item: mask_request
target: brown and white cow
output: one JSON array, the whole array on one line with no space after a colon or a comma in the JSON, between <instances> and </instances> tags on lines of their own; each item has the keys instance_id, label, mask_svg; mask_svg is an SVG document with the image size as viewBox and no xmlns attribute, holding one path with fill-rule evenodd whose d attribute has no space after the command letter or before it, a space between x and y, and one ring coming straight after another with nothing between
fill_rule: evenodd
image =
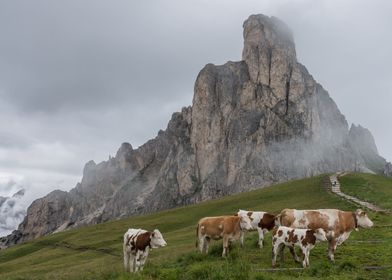
<instances>
[{"instance_id":1,"label":"brown and white cow","mask_svg":"<svg viewBox=\"0 0 392 280\"><path fill-rule=\"evenodd\" d=\"M266 212L256 211L252 211L242 210L240 209L237 213L237 215L242 216L248 216L251 222L251 226L252 226L251 230L257 230L259 236L258 241L258 245L261 249L263 247L264 235L275 227L275 216L272 214ZM244 240L244 233L243 231L240 239L241 241L241 246L243 246Z\"/></svg>"},{"instance_id":2,"label":"brown and white cow","mask_svg":"<svg viewBox=\"0 0 392 280\"><path fill-rule=\"evenodd\" d=\"M219 216L217 217L206 217L199 220L196 234L197 236L196 247L198 244L200 252L207 254L210 240L212 239L216 240L223 239L223 248L222 257L227 256L228 248L231 243L236 240L240 239L243 230L250 230L252 226L250 220L248 216Z\"/></svg>"},{"instance_id":3,"label":"brown and white cow","mask_svg":"<svg viewBox=\"0 0 392 280\"><path fill-rule=\"evenodd\" d=\"M315 230L311 229L296 229L282 226L278 226L280 227L274 229L273 233L272 246L272 266L274 267L276 264L276 258L277 256L285 246L288 246L292 255L294 256L295 261L300 262L300 260L296 254L295 254L294 246L300 247L304 256L304 259L302 263L304 268L309 266L309 258L310 250L313 249L317 241L327 241L326 232L320 228Z\"/></svg>"},{"instance_id":4,"label":"brown and white cow","mask_svg":"<svg viewBox=\"0 0 392 280\"><path fill-rule=\"evenodd\" d=\"M329 249L328 256L331 261L334 261L334 255L337 245L341 245L349 236L354 229L358 231L358 227L369 228L373 226L373 222L368 217L365 211L358 209L354 212L337 210L337 209L302 210L290 209L285 209L277 216L276 223L279 225L295 228L312 229L322 228L326 231L329 244Z\"/></svg>"},{"instance_id":5,"label":"brown and white cow","mask_svg":"<svg viewBox=\"0 0 392 280\"><path fill-rule=\"evenodd\" d=\"M135 272L139 270L143 270L144 265L149 253L149 249L162 247L167 245L167 244L159 230L155 229L155 230L151 232L141 229L129 229L124 235L123 247L124 259L124 267L126 271Z\"/></svg>"}]
</instances>

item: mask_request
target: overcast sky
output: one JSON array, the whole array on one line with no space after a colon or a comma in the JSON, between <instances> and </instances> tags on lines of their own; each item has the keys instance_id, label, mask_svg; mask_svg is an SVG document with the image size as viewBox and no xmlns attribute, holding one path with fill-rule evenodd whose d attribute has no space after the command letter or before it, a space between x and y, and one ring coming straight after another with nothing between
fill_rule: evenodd
<instances>
[{"instance_id":1,"label":"overcast sky","mask_svg":"<svg viewBox=\"0 0 392 280\"><path fill-rule=\"evenodd\" d=\"M212 1L208 0L132 1L79 1L28 1L0 1L0 196L9 195L23 186L26 190L26 204L56 188L68 190L80 181L84 164L91 159L97 162L107 159L109 155L114 155L122 142L130 142L135 148L154 136L159 129L164 129L173 112L191 104L195 77L206 63L222 64L229 60L240 61L243 44L242 23L251 14L262 13L279 17L290 26L294 34L298 59L328 91L350 123L360 124L370 129L374 136L381 155L390 161L392 157L391 105L392 101L392 36L392 1L327 0L269 1Z\"/></svg>"}]
</instances>

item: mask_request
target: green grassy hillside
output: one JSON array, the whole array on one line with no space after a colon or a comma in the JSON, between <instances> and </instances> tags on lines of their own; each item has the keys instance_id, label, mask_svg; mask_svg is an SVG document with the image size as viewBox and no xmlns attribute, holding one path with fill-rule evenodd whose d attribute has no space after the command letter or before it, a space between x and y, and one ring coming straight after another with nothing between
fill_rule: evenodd
<instances>
[{"instance_id":1,"label":"green grassy hillside","mask_svg":"<svg viewBox=\"0 0 392 280\"><path fill-rule=\"evenodd\" d=\"M310 269L295 271L271 272L259 271L259 269L271 268L271 235L267 234L265 248L261 250L256 247L256 233L247 234L244 250L235 245L227 259L221 258L222 243L218 241L211 249L210 255L204 256L195 251L195 225L200 217L235 213L238 208L269 211L277 214L282 208L336 208L353 211L356 207L327 192L323 185L323 176L276 185L263 189L231 196L194 205L149 215L130 218L55 234L13 247L0 252L0 279L155 279L321 279L392 279L392 234L391 227L382 226L392 224L392 217L380 214L370 213L370 217L377 224L375 228L352 233L350 239L343 245L338 247L334 264L329 263L326 257L327 249L326 243L319 244L310 254ZM168 243L167 247L151 251L144 272L133 276L123 272L122 265L122 236L129 227L150 229L159 228ZM278 265L282 268L301 268L295 263L287 252L285 262ZM365 266L385 266L386 268L368 271ZM354 175L361 178L368 179L360 175Z\"/></svg>"},{"instance_id":2,"label":"green grassy hillside","mask_svg":"<svg viewBox=\"0 0 392 280\"><path fill-rule=\"evenodd\" d=\"M356 196L362 200L374 203L380 207L387 210L392 210L392 178L377 175L369 174L347 174L339 179L342 184L341 190L350 195Z\"/></svg>"}]
</instances>

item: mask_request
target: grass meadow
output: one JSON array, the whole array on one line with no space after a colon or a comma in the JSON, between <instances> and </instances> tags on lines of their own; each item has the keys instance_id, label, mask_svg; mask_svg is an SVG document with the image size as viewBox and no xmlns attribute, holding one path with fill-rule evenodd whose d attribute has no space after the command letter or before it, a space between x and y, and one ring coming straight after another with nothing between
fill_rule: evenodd
<instances>
[{"instance_id":1,"label":"grass meadow","mask_svg":"<svg viewBox=\"0 0 392 280\"><path fill-rule=\"evenodd\" d=\"M350 238L336 250L335 263L330 263L327 258L327 243L319 243L310 253L310 268L301 269L301 265L294 262L287 250L284 263L278 262L278 268L298 268L298 270L276 271L264 271L271 268L271 234L266 235L264 249L256 248L257 232L246 233L245 246L242 250L238 244L234 245L227 258L221 258L222 241L212 242L209 256L201 255L195 247L196 224L200 217L235 213L239 208L268 211L276 214L285 208L311 209L318 208L336 208L344 210L356 210L356 206L341 199L328 191L325 185L327 175L293 181L253 191L148 215L133 217L54 234L0 251L0 280L33 279L97 279L191 279L256 279L392 279L392 216L372 212L368 214L375 224L374 228L352 232ZM131 275L123 271L122 256L122 236L129 227L149 229L159 228L168 243L167 247L152 250L142 273ZM341 178L342 190L390 209L392 208L392 179L380 176L364 174L351 174Z\"/></svg>"}]
</instances>

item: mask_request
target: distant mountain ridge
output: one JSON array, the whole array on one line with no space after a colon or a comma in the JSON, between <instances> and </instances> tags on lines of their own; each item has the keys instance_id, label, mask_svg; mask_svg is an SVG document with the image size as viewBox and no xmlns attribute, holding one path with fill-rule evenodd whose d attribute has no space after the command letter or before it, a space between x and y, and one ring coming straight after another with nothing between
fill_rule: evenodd
<instances>
[{"instance_id":1,"label":"distant mountain ridge","mask_svg":"<svg viewBox=\"0 0 392 280\"><path fill-rule=\"evenodd\" d=\"M327 92L312 77L304 66L297 61L293 37L289 28L279 19L262 15L252 15L244 23L244 47L241 61L228 63L218 66L209 63L201 70L195 82L193 104L172 115L165 131L159 131L157 136L135 150L128 142L122 144L115 157L98 164L91 161L85 165L81 182L69 192L55 191L33 202L28 209L24 220L13 234L2 240L6 246L72 227L96 223L142 213L146 213L193 203L253 189L292 179L345 170L381 173L387 161L378 154L373 137L367 129L353 125L349 130L347 121Z\"/></svg>"}]
</instances>

